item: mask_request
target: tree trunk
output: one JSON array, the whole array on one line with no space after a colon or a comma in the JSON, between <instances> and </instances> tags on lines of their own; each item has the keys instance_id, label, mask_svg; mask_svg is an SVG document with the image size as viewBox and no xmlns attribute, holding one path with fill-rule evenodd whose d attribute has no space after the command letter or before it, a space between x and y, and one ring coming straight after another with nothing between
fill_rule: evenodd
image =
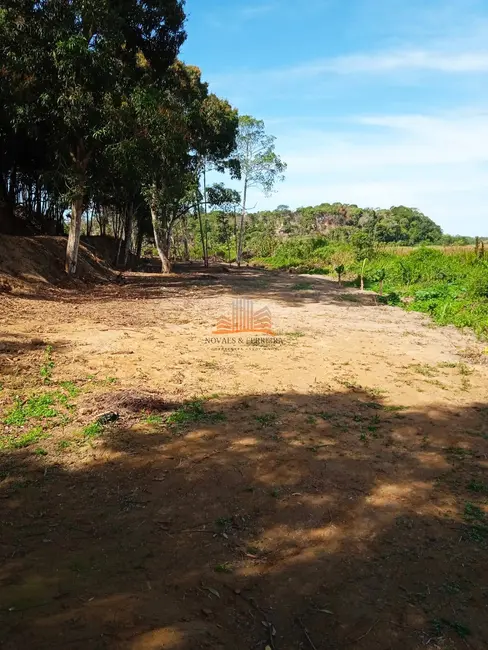
<instances>
[{"instance_id":1,"label":"tree trunk","mask_svg":"<svg viewBox=\"0 0 488 650\"><path fill-rule=\"evenodd\" d=\"M73 156L78 183L78 188L72 203L72 210L66 255L66 263L65 268L68 275L76 275L80 239L81 233L81 223L84 206L85 185L89 156L86 151L83 139L80 139L77 144Z\"/></svg>"},{"instance_id":2,"label":"tree trunk","mask_svg":"<svg viewBox=\"0 0 488 650\"><path fill-rule=\"evenodd\" d=\"M172 270L172 267L170 259L170 249L171 233L169 229L161 236L156 212L153 206L151 206L151 215L155 242L162 265L162 274L170 274Z\"/></svg>"},{"instance_id":3,"label":"tree trunk","mask_svg":"<svg viewBox=\"0 0 488 650\"><path fill-rule=\"evenodd\" d=\"M136 250L135 257L133 260L132 268L135 269L139 263L141 256L143 241L144 234L143 229L140 222L137 233L136 244Z\"/></svg>"},{"instance_id":4,"label":"tree trunk","mask_svg":"<svg viewBox=\"0 0 488 650\"><path fill-rule=\"evenodd\" d=\"M207 204L207 199L206 176L206 162L204 162L203 173L203 189L204 207L204 211L205 217L204 221L205 229L204 227L205 239L205 254L204 265L207 269L209 265L208 244L208 221L207 217L208 213Z\"/></svg>"},{"instance_id":5,"label":"tree trunk","mask_svg":"<svg viewBox=\"0 0 488 650\"><path fill-rule=\"evenodd\" d=\"M182 234L183 250L183 258L185 262L189 262L190 258L188 238L188 230L187 219L186 214L182 220L182 230L183 236Z\"/></svg>"},{"instance_id":6,"label":"tree trunk","mask_svg":"<svg viewBox=\"0 0 488 650\"><path fill-rule=\"evenodd\" d=\"M245 221L246 214L247 194L247 178L244 183L243 200L240 223L239 235L239 239L237 259L237 264L240 269L242 258L244 237Z\"/></svg>"},{"instance_id":7,"label":"tree trunk","mask_svg":"<svg viewBox=\"0 0 488 650\"><path fill-rule=\"evenodd\" d=\"M11 173L9 184L9 188L8 199L11 204L15 209L16 202L17 180L17 171L15 166Z\"/></svg>"},{"instance_id":8,"label":"tree trunk","mask_svg":"<svg viewBox=\"0 0 488 650\"><path fill-rule=\"evenodd\" d=\"M237 261L239 249L238 231L237 226L237 216L235 208L234 210L234 235L236 250L236 261Z\"/></svg>"},{"instance_id":9,"label":"tree trunk","mask_svg":"<svg viewBox=\"0 0 488 650\"><path fill-rule=\"evenodd\" d=\"M134 214L133 205L130 205L126 211L125 228L124 226L125 233L125 237L123 249L123 260L124 268L127 269L128 265L132 241L133 219Z\"/></svg>"},{"instance_id":10,"label":"tree trunk","mask_svg":"<svg viewBox=\"0 0 488 650\"><path fill-rule=\"evenodd\" d=\"M36 213L39 218L42 214L42 205L41 201L42 197L41 194L42 190L39 183L39 179L37 179L36 184L35 200L36 202Z\"/></svg>"},{"instance_id":11,"label":"tree trunk","mask_svg":"<svg viewBox=\"0 0 488 650\"><path fill-rule=\"evenodd\" d=\"M10 199L10 194L7 189L6 184L2 175L0 175L0 232L4 234L14 234L14 207Z\"/></svg>"},{"instance_id":12,"label":"tree trunk","mask_svg":"<svg viewBox=\"0 0 488 650\"><path fill-rule=\"evenodd\" d=\"M199 222L200 233L202 245L204 266L207 267L208 265L208 252L206 248L206 242L202 219L201 210L199 201L197 201L197 210Z\"/></svg>"},{"instance_id":13,"label":"tree trunk","mask_svg":"<svg viewBox=\"0 0 488 650\"><path fill-rule=\"evenodd\" d=\"M81 196L73 200L72 207L71 218L68 241L66 255L66 262L65 269L69 276L76 276L79 246L81 231L81 222L83 211L83 199Z\"/></svg>"}]
</instances>

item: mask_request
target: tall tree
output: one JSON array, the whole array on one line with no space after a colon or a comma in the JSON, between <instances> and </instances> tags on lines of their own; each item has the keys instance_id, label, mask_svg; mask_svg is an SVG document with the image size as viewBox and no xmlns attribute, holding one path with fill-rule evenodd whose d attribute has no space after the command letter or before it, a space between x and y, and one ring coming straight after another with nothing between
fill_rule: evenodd
<instances>
[{"instance_id":1,"label":"tall tree","mask_svg":"<svg viewBox=\"0 0 488 650\"><path fill-rule=\"evenodd\" d=\"M14 59L20 79L32 77L41 89L33 105L53 123L51 149L64 184L64 191L72 206L65 270L70 274L76 273L82 214L87 201L97 153L110 144L110 118L142 78L151 75L155 78L163 77L173 62L185 37L183 0L121 0L114 2L107 0L9 0L0 16L1 33L11 28L17 36L9 57ZM36 65L32 65L32 57L37 58Z\"/></svg>"},{"instance_id":2,"label":"tall tree","mask_svg":"<svg viewBox=\"0 0 488 650\"><path fill-rule=\"evenodd\" d=\"M171 68L167 83L162 87L155 87L138 94L135 100L139 123L141 158L145 159L143 186L152 217L155 242L162 264L162 270L166 273L171 271L170 252L173 228L176 222L192 210L200 211L205 199L200 190L200 174L204 157L216 162L223 161L230 155L235 147L238 124L237 112L225 101L208 94L208 85L201 80L200 69L177 61Z\"/></svg>"},{"instance_id":3,"label":"tall tree","mask_svg":"<svg viewBox=\"0 0 488 650\"><path fill-rule=\"evenodd\" d=\"M237 262L240 267L242 257L247 209L248 193L251 188L258 188L266 195L270 195L276 182L284 180L284 173L286 169L286 165L275 152L275 137L266 133L264 122L246 115L240 117L236 157L240 165L240 171L243 181L242 204L239 232L239 238L237 256Z\"/></svg>"},{"instance_id":4,"label":"tall tree","mask_svg":"<svg viewBox=\"0 0 488 650\"><path fill-rule=\"evenodd\" d=\"M227 248L228 261L230 264L231 258L231 244L232 228L229 222L229 218L231 214L235 214L237 208L241 203L241 195L235 190L225 187L223 183L217 183L207 189L207 204L213 209L217 210L216 220L217 230L217 242L221 244L226 244Z\"/></svg>"}]
</instances>

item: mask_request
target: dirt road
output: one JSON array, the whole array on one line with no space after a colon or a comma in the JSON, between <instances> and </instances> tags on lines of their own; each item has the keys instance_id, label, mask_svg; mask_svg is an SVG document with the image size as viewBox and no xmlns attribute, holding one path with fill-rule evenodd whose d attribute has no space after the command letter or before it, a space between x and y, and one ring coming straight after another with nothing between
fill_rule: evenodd
<instances>
[{"instance_id":1,"label":"dirt road","mask_svg":"<svg viewBox=\"0 0 488 650\"><path fill-rule=\"evenodd\" d=\"M127 275L126 284L99 286L82 293L55 290L23 297L1 296L0 337L0 407L5 428L0 456L0 646L8 650L85 648L133 650L264 649L368 650L488 647L488 367L483 347L472 335L434 326L427 317L378 304L375 296L345 289L324 278L236 270L175 276ZM218 320L231 318L236 299L251 300L257 322L261 309L270 309L274 337L259 334L215 335ZM19 425L12 413L31 396L49 395L56 415L42 414ZM39 433L26 445L17 442L35 425ZM116 413L117 422L98 424L100 414Z\"/></svg>"}]
</instances>

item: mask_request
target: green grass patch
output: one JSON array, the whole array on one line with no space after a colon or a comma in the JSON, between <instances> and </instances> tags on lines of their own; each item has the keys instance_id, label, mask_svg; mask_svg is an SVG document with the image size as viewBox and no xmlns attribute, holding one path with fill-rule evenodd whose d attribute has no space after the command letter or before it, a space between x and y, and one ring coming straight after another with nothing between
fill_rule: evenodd
<instances>
[{"instance_id":1,"label":"green grass patch","mask_svg":"<svg viewBox=\"0 0 488 650\"><path fill-rule=\"evenodd\" d=\"M18 435L12 435L0 437L0 450L8 450L23 449L35 444L47 437L47 436L42 427L37 427L25 433Z\"/></svg>"},{"instance_id":2,"label":"green grass patch","mask_svg":"<svg viewBox=\"0 0 488 650\"><path fill-rule=\"evenodd\" d=\"M81 391L73 382L69 381L65 382L60 382L59 385L68 393L69 397L74 398L75 398L79 395Z\"/></svg>"},{"instance_id":3,"label":"green grass patch","mask_svg":"<svg viewBox=\"0 0 488 650\"><path fill-rule=\"evenodd\" d=\"M14 406L7 415L4 421L5 425L16 426L24 426L30 419L37 419L52 418L56 417L59 413L54 407L56 403L56 399L55 395L49 394L43 394L43 395L32 397L24 402L19 398L16 398Z\"/></svg>"},{"instance_id":4,"label":"green grass patch","mask_svg":"<svg viewBox=\"0 0 488 650\"><path fill-rule=\"evenodd\" d=\"M443 635L445 628L450 629L456 633L461 639L465 639L467 637L471 635L471 630L465 625L457 621L451 621L442 617L441 619L435 619L432 623L433 630L436 636L440 637Z\"/></svg>"},{"instance_id":5,"label":"green grass patch","mask_svg":"<svg viewBox=\"0 0 488 650\"><path fill-rule=\"evenodd\" d=\"M483 510L478 506L468 502L465 504L464 513L464 518L468 521L485 521L485 514Z\"/></svg>"},{"instance_id":6,"label":"green grass patch","mask_svg":"<svg viewBox=\"0 0 488 650\"><path fill-rule=\"evenodd\" d=\"M40 375L44 383L48 384L51 380L55 364L52 358L52 353L53 349L52 346L47 346L45 350L44 362L41 366L40 371Z\"/></svg>"},{"instance_id":7,"label":"green grass patch","mask_svg":"<svg viewBox=\"0 0 488 650\"><path fill-rule=\"evenodd\" d=\"M488 494L488 484L480 481L475 480L471 480L467 485L467 489L473 492L485 494Z\"/></svg>"},{"instance_id":8,"label":"green grass patch","mask_svg":"<svg viewBox=\"0 0 488 650\"><path fill-rule=\"evenodd\" d=\"M104 430L103 425L98 422L95 422L88 425L82 430L82 434L85 439L93 439L98 437L102 435Z\"/></svg>"},{"instance_id":9,"label":"green grass patch","mask_svg":"<svg viewBox=\"0 0 488 650\"><path fill-rule=\"evenodd\" d=\"M474 249L446 251L427 246L393 249L381 243L371 243L367 255L354 245L354 235L345 233L343 240L337 240L332 232L331 237L317 236L292 237L275 245L269 256L261 260L264 265L273 269L293 269L300 272L323 273L340 265L345 266L345 278L353 280L354 286L359 286L359 275L364 272L365 288L384 294L378 297L378 302L401 307L407 310L425 313L438 325L452 324L460 328L469 327L481 338L488 339L488 257L477 254ZM367 260L363 269L364 256Z\"/></svg>"},{"instance_id":10,"label":"green grass patch","mask_svg":"<svg viewBox=\"0 0 488 650\"><path fill-rule=\"evenodd\" d=\"M438 373L436 367L428 364L411 364L409 367L412 371L425 376L430 377L435 377Z\"/></svg>"},{"instance_id":11,"label":"green grass patch","mask_svg":"<svg viewBox=\"0 0 488 650\"><path fill-rule=\"evenodd\" d=\"M256 422L258 422L263 428L268 427L270 427L276 424L278 418L276 414L272 413L266 413L268 414L256 415L255 418Z\"/></svg>"},{"instance_id":12,"label":"green grass patch","mask_svg":"<svg viewBox=\"0 0 488 650\"><path fill-rule=\"evenodd\" d=\"M213 423L222 422L226 420L225 414L221 412L207 412L204 407L205 400L199 399L194 399L183 404L183 406L166 418L166 424L171 427L178 428L184 427L198 422Z\"/></svg>"},{"instance_id":13,"label":"green grass patch","mask_svg":"<svg viewBox=\"0 0 488 650\"><path fill-rule=\"evenodd\" d=\"M219 564L214 567L214 570L216 573L231 574L233 571L232 567L227 563L223 563L225 564Z\"/></svg>"},{"instance_id":14,"label":"green grass patch","mask_svg":"<svg viewBox=\"0 0 488 650\"><path fill-rule=\"evenodd\" d=\"M145 420L146 423L150 425L158 426L163 424L164 420L162 416L153 414L150 414Z\"/></svg>"}]
</instances>

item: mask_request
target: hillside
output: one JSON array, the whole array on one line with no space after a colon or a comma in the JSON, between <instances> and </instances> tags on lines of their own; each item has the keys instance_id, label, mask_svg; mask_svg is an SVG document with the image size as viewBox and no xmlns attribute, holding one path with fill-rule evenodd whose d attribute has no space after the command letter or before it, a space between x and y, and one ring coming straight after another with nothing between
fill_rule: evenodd
<instances>
[{"instance_id":1,"label":"hillside","mask_svg":"<svg viewBox=\"0 0 488 650\"><path fill-rule=\"evenodd\" d=\"M66 245L66 239L62 237L51 237L47 236L33 237L19 237L0 235L0 289L5 292L11 292L24 294L29 293L33 290L41 290L49 285L62 286L67 288L74 287L87 282L105 282L114 278L114 272L103 258L85 245L80 245L79 275L77 279L69 279L64 270L64 264Z\"/></svg>"}]
</instances>

